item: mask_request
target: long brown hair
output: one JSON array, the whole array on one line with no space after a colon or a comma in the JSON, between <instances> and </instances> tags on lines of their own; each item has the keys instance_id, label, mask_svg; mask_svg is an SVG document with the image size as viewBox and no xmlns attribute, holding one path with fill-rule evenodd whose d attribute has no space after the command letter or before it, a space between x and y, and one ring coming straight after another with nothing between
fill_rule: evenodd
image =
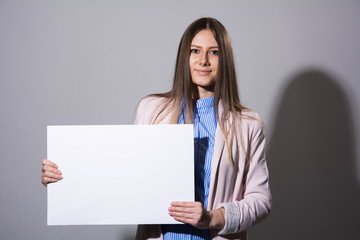
<instances>
[{"instance_id":1,"label":"long brown hair","mask_svg":"<svg viewBox=\"0 0 360 240\"><path fill-rule=\"evenodd\" d=\"M164 101L153 120L153 125L158 123L171 113L170 123L176 124L182 116L186 116L186 122L191 124L195 105L195 101L198 97L197 89L191 78L189 64L190 51L191 43L196 34L203 30L210 30L213 34L218 45L219 53L219 64L214 86L214 103L216 117L224 137L230 160L231 161L230 147L234 136L230 133L232 126L235 121L229 122L230 116L237 118L241 116L241 111L246 108L241 105L238 92L237 80L232 47L229 36L224 26L217 20L213 18L200 18L189 25L185 31L180 41L177 56L173 83L173 87L169 92L162 94L152 94L155 96L164 97ZM222 116L219 116L218 108L220 101L223 108Z\"/></svg>"}]
</instances>

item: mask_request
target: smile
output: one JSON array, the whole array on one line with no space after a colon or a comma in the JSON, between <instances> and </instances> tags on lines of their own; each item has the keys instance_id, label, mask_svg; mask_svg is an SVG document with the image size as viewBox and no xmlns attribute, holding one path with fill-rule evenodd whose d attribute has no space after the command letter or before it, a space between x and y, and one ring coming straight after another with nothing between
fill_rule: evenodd
<instances>
[{"instance_id":1,"label":"smile","mask_svg":"<svg viewBox=\"0 0 360 240\"><path fill-rule=\"evenodd\" d=\"M194 70L200 75L208 75L213 71L210 70Z\"/></svg>"}]
</instances>

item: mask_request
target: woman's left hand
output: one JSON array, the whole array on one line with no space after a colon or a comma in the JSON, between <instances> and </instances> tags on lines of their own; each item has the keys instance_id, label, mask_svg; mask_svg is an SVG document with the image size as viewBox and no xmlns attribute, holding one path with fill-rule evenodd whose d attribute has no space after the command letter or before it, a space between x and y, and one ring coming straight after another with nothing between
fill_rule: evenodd
<instances>
[{"instance_id":1,"label":"woman's left hand","mask_svg":"<svg viewBox=\"0 0 360 240\"><path fill-rule=\"evenodd\" d=\"M212 229L210 228L222 229L225 223L224 219L223 214L224 209L223 208L211 211L206 211L203 206L201 202L172 202L169 208L169 215L173 217L175 220L193 225L195 227L203 229Z\"/></svg>"}]
</instances>

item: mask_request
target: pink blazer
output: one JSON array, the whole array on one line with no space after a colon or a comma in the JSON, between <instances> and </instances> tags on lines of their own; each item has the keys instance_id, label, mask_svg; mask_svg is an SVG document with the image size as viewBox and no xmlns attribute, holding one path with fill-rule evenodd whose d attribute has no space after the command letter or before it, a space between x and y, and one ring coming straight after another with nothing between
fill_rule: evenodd
<instances>
[{"instance_id":1,"label":"pink blazer","mask_svg":"<svg viewBox=\"0 0 360 240\"><path fill-rule=\"evenodd\" d=\"M236 225L226 232L219 235L219 230L210 230L212 239L247 239L247 230L252 226L265 218L270 213L271 207L271 198L267 165L265 158L265 139L262 125L259 119L258 113L248 110L242 114L249 116L239 120L234 130L236 138L233 143L231 148L234 164L229 163L227 151L223 135L218 125L216 131L214 153L212 161L212 166L210 187L210 191L208 199L208 210L220 208L222 203L229 203L234 211L231 214L225 213L226 224L231 221ZM145 97L138 106L135 124L151 124L156 112L157 107L162 103L163 98L157 97ZM139 225L137 232L137 239L163 239L160 225ZM168 115L160 124L168 124L170 119ZM218 112L221 117L223 109L220 101Z\"/></svg>"}]
</instances>

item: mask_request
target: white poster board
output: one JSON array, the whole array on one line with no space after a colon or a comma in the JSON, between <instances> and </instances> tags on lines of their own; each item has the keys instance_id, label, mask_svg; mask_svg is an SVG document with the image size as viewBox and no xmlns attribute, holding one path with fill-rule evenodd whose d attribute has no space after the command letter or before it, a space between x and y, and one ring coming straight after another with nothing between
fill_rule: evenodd
<instances>
[{"instance_id":1,"label":"white poster board","mask_svg":"<svg viewBox=\"0 0 360 240\"><path fill-rule=\"evenodd\" d=\"M194 157L193 126L185 124L179 125L116 125L94 126L47 126L47 143L48 159L56 163L63 174L63 180L48 185L48 225L77 225L110 224L169 224L178 222L168 215L168 208L172 201L194 201Z\"/></svg>"}]
</instances>

